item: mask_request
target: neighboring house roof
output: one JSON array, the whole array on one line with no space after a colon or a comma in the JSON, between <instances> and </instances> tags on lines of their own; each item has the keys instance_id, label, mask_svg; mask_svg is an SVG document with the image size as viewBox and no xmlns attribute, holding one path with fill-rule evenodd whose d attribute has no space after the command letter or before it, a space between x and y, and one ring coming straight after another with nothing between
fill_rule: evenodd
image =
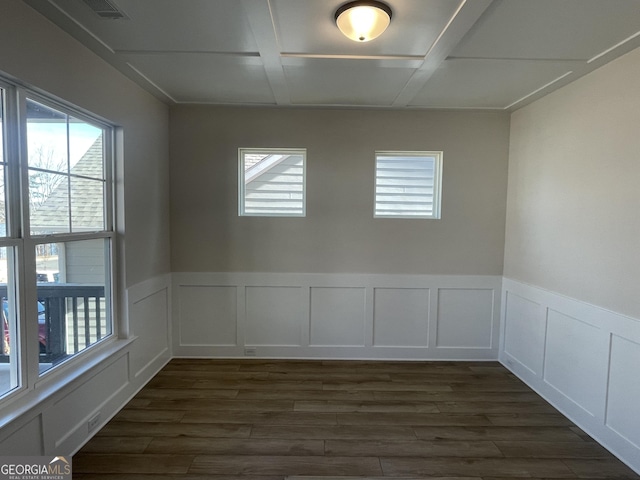
<instances>
[{"instance_id":1,"label":"neighboring house roof","mask_svg":"<svg viewBox=\"0 0 640 480\"><path fill-rule=\"evenodd\" d=\"M102 136L101 134L75 165L71 168L70 186L64 181L59 184L45 201L31 215L31 232L40 234L64 231L69 231L69 206L71 202L71 214L72 232L100 230L104 228L104 189L103 156ZM76 176L87 177L92 179L80 178Z\"/></svg>"},{"instance_id":2,"label":"neighboring house roof","mask_svg":"<svg viewBox=\"0 0 640 480\"><path fill-rule=\"evenodd\" d=\"M244 159L244 165L245 171L249 170L251 168L255 165L260 162L264 159L270 155L260 154L245 154Z\"/></svg>"},{"instance_id":3,"label":"neighboring house roof","mask_svg":"<svg viewBox=\"0 0 640 480\"><path fill-rule=\"evenodd\" d=\"M245 184L252 182L265 173L272 173L275 171L275 167L293 157L296 162L300 157L299 155L277 154L269 154L267 155L245 155ZM252 157L259 157L257 160Z\"/></svg>"}]
</instances>

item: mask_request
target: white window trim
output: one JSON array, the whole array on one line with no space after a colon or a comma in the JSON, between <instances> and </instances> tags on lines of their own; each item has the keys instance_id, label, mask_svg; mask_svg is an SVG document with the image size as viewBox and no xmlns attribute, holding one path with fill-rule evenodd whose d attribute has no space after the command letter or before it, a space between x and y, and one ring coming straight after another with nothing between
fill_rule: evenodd
<instances>
[{"instance_id":1,"label":"white window trim","mask_svg":"<svg viewBox=\"0 0 640 480\"><path fill-rule=\"evenodd\" d=\"M430 219L441 219L442 187L442 169L443 151L417 151L383 150L381 151L375 151L374 162L374 191L373 196L374 200L373 207L374 218L381 219L415 219L419 220ZM393 156L416 157L434 157L433 209L431 215L384 215L376 214L377 196L377 174L378 166L377 162L378 156Z\"/></svg>"},{"instance_id":2,"label":"white window trim","mask_svg":"<svg viewBox=\"0 0 640 480\"><path fill-rule=\"evenodd\" d=\"M242 217L282 217L286 218L291 217L306 217L306 183L307 177L306 173L307 161L307 150L303 148L246 148L238 148L238 215ZM245 182L244 155L248 153L251 154L272 154L301 155L303 159L302 166L302 213L290 214L266 213L262 214L256 213L245 213Z\"/></svg>"},{"instance_id":3,"label":"white window trim","mask_svg":"<svg viewBox=\"0 0 640 480\"><path fill-rule=\"evenodd\" d=\"M6 106L3 119L6 134L5 163L9 168L6 181L12 199L7 202L7 236L0 238L0 247L17 248L19 261L15 263L16 287L21 293L16 306L18 318L18 334L20 345L20 354L18 360L18 376L20 383L18 387L8 392L0 392L0 427L16 417L15 403L28 399L32 402L41 397L41 389L55 386L53 392L87 370L87 362L91 363L93 358L100 358L104 353L123 348L130 340L123 341L121 333L127 331L126 320L118 315L120 303L118 284L117 234L116 175L116 151L115 144L118 127L101 118L62 101L57 100L17 82L0 76L0 87L5 90ZM105 229L92 232L73 232L49 235L31 235L29 222L28 187L28 176L25 123L27 98L63 112L103 129L105 156ZM111 324L111 334L48 369L44 372L39 373L37 343L30 340L37 338L37 325L24 319L36 317L37 286L27 281L28 266L35 262L35 245L57 241L63 242L89 240L99 238L110 239L108 276L105 280L105 295L109 297L108 308Z\"/></svg>"}]
</instances>

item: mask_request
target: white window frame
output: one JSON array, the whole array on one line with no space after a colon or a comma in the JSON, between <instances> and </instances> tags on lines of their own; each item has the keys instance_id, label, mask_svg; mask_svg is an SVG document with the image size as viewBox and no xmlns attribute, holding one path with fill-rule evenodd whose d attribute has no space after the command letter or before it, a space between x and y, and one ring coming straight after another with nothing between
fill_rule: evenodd
<instances>
[{"instance_id":1,"label":"white window frame","mask_svg":"<svg viewBox=\"0 0 640 480\"><path fill-rule=\"evenodd\" d=\"M392 151L375 151L375 158L374 189L374 218L399 219L441 219L442 167L443 151L402 151L394 150ZM378 214L378 204L378 159L380 156L417 157L425 157L434 158L433 202L432 210L431 214L406 215L390 214Z\"/></svg>"},{"instance_id":2,"label":"white window frame","mask_svg":"<svg viewBox=\"0 0 640 480\"><path fill-rule=\"evenodd\" d=\"M16 308L17 312L17 334L20 347L17 362L19 382L18 387L7 392L0 392L0 407L4 408L18 399L34 394L39 385L58 382L75 369L85 369L87 362L92 363L97 354L117 339L122 326L116 321L117 293L117 274L115 269L117 264L115 168L116 150L115 146L117 127L93 115L61 101L0 76L0 87L5 90L6 106L3 119L6 133L5 151L7 201L7 237L0 237L0 247L15 249L18 258L14 266L15 288L18 293ZM105 214L103 230L40 235L31 235L30 228L29 191L26 116L26 106L27 98L91 124L103 130L104 165L104 196ZM31 278L36 261L36 245L47 243L64 243L98 239L108 240L109 248L105 260L105 294L108 319L111 333L85 348L54 365L43 373L39 372L39 354L37 341L38 327L32 320L37 317L37 284Z\"/></svg>"},{"instance_id":3,"label":"white window frame","mask_svg":"<svg viewBox=\"0 0 640 480\"><path fill-rule=\"evenodd\" d=\"M307 152L305 148L238 148L238 215L242 217L306 217L306 178ZM245 179L244 158L246 154L254 154L258 155L263 154L301 155L303 160L302 163L302 209L301 213L247 213L245 207L246 194L245 189Z\"/></svg>"}]
</instances>

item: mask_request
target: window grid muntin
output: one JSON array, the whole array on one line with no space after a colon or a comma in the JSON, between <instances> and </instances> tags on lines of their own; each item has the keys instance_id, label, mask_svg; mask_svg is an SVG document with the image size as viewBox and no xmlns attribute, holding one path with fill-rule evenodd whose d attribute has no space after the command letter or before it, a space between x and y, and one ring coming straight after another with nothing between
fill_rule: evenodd
<instances>
[{"instance_id":1,"label":"window grid muntin","mask_svg":"<svg viewBox=\"0 0 640 480\"><path fill-rule=\"evenodd\" d=\"M10 161L16 144L11 139L11 135L16 133L16 129L11 127L14 102L14 90L12 85L4 83L0 80L0 107L1 113L0 135L1 141L0 146L1 156L0 167L2 171L2 201L4 230L0 236L0 260L6 262L6 300L2 299L0 306L2 313L0 317L0 353L9 354L8 369L8 378L6 382L0 385L0 401L10 397L25 389L26 382L23 358L25 337L23 324L19 320L20 307L17 292L17 287L19 279L18 268L18 252L21 242L13 238L10 224L13 217L11 205L9 201L9 193L14 191L15 178L17 174L17 169L13 167L15 162Z\"/></svg>"},{"instance_id":2,"label":"window grid muntin","mask_svg":"<svg viewBox=\"0 0 640 480\"><path fill-rule=\"evenodd\" d=\"M8 170L7 161L8 154L6 136L7 138L6 127L7 123L6 116L6 89L0 82L0 168L2 171L0 175L0 180L2 183L1 199L2 203L0 214L3 218L5 227L3 232L0 231L0 237L9 237L8 224L8 216L7 207L8 203L7 194Z\"/></svg>"}]
</instances>

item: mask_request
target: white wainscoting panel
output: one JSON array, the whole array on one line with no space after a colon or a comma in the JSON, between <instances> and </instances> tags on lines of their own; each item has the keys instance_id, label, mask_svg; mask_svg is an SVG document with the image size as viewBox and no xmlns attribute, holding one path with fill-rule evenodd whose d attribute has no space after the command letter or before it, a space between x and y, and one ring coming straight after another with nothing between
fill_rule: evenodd
<instances>
[{"instance_id":1,"label":"white wainscoting panel","mask_svg":"<svg viewBox=\"0 0 640 480\"><path fill-rule=\"evenodd\" d=\"M136 388L140 388L162 368L171 357L171 282L170 275L165 275L147 280L131 287L127 290L129 330L131 335L135 337L135 341L129 353L130 357L129 365L131 380Z\"/></svg>"},{"instance_id":2,"label":"white wainscoting panel","mask_svg":"<svg viewBox=\"0 0 640 480\"><path fill-rule=\"evenodd\" d=\"M602 416L604 411L606 390L601 387L606 384L608 357L608 335L598 327L548 308L545 365L543 378L546 383L574 402L577 407L583 409L592 416Z\"/></svg>"},{"instance_id":3,"label":"white wainscoting panel","mask_svg":"<svg viewBox=\"0 0 640 480\"><path fill-rule=\"evenodd\" d=\"M250 356L291 358L412 359L497 359L498 353L500 276L370 275L364 274L214 273L173 273L173 352L175 356L216 357ZM440 332L441 345L436 345L436 331Z\"/></svg>"},{"instance_id":4,"label":"white wainscoting panel","mask_svg":"<svg viewBox=\"0 0 640 480\"><path fill-rule=\"evenodd\" d=\"M528 369L535 375L541 375L544 361L544 344L546 332L546 319L541 305L528 299L522 297L508 290L505 294L504 316L506 320L504 327L504 334L502 338L505 353L516 359L522 366Z\"/></svg>"},{"instance_id":5,"label":"white wainscoting panel","mask_svg":"<svg viewBox=\"0 0 640 480\"><path fill-rule=\"evenodd\" d=\"M430 293L429 289L391 288L374 288L374 329L373 344L377 346L428 347L428 332Z\"/></svg>"},{"instance_id":6,"label":"white wainscoting panel","mask_svg":"<svg viewBox=\"0 0 640 480\"><path fill-rule=\"evenodd\" d=\"M133 397L171 358L169 329L170 295L170 276L166 275L148 280L129 288L126 293L126 315L129 323L122 330L131 332L130 338L124 339L111 338L53 369L39 379L34 390L27 392L13 402L5 402L2 406L2 424L0 430L0 450L1 454L40 455L73 455ZM89 431L89 420L97 417L98 421L96 427Z\"/></svg>"},{"instance_id":7,"label":"white wainscoting panel","mask_svg":"<svg viewBox=\"0 0 640 480\"><path fill-rule=\"evenodd\" d=\"M20 456L29 455L38 456L44 454L43 445L43 433L42 429L41 414L31 418L28 422L16 429L7 437L0 442L1 452L2 456Z\"/></svg>"},{"instance_id":8,"label":"white wainscoting panel","mask_svg":"<svg viewBox=\"0 0 640 480\"><path fill-rule=\"evenodd\" d=\"M493 337L493 311L497 292L491 289L455 289L445 288L438 291L438 309L436 346L454 348L480 348L491 349Z\"/></svg>"},{"instance_id":9,"label":"white wainscoting panel","mask_svg":"<svg viewBox=\"0 0 640 480\"><path fill-rule=\"evenodd\" d=\"M245 337L246 345L255 346L301 346L301 318L304 310L300 287L251 286L246 288L246 324Z\"/></svg>"},{"instance_id":10,"label":"white wainscoting panel","mask_svg":"<svg viewBox=\"0 0 640 480\"><path fill-rule=\"evenodd\" d=\"M606 420L607 426L627 440L640 450L640 344L613 334L611 345L611 359L609 377L609 385Z\"/></svg>"},{"instance_id":11,"label":"white wainscoting panel","mask_svg":"<svg viewBox=\"0 0 640 480\"><path fill-rule=\"evenodd\" d=\"M54 433L56 437L53 441L55 451L65 452L72 451L88 434L88 421L95 414L97 410L101 411L110 400L118 395L129 383L127 358L124 354L95 374L52 405L43 416L45 432Z\"/></svg>"},{"instance_id":12,"label":"white wainscoting panel","mask_svg":"<svg viewBox=\"0 0 640 480\"><path fill-rule=\"evenodd\" d=\"M195 286L181 286L179 296L179 309L181 321L179 327L180 343L186 345L237 345L237 288L233 286Z\"/></svg>"},{"instance_id":13,"label":"white wainscoting panel","mask_svg":"<svg viewBox=\"0 0 640 480\"><path fill-rule=\"evenodd\" d=\"M640 377L637 370L640 365L640 320L619 314L533 286L505 278L502 289L502 342L500 352L501 362L563 413L633 469L640 474Z\"/></svg>"},{"instance_id":14,"label":"white wainscoting panel","mask_svg":"<svg viewBox=\"0 0 640 480\"><path fill-rule=\"evenodd\" d=\"M349 287L345 288L329 287L312 287L310 290L311 294L310 313L310 345L321 346L365 346L365 299L366 292L364 288Z\"/></svg>"}]
</instances>

